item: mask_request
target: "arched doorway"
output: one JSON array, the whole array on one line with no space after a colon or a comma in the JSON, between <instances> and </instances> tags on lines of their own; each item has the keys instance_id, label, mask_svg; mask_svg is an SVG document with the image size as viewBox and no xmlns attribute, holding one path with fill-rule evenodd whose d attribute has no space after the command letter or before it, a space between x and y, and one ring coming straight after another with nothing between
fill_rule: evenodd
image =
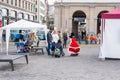
<instances>
[{"instance_id":1,"label":"arched doorway","mask_svg":"<svg viewBox=\"0 0 120 80\"><path fill-rule=\"evenodd\" d=\"M86 21L86 15L83 11L77 10L79 11L74 12L72 18L73 16L72 21L72 31L75 35L76 39L78 36L78 32L80 32L82 36L83 39L84 37L84 35L86 35L86 30L84 27L85 23L86 25L85 19ZM84 34L82 34L82 31L85 31L85 34Z\"/></svg>"},{"instance_id":2,"label":"arched doorway","mask_svg":"<svg viewBox=\"0 0 120 80\"><path fill-rule=\"evenodd\" d=\"M97 34L100 33L101 33L100 26L101 28L101 14L104 13L108 13L108 11L104 10L106 11L102 11L98 14L97 19Z\"/></svg>"}]
</instances>

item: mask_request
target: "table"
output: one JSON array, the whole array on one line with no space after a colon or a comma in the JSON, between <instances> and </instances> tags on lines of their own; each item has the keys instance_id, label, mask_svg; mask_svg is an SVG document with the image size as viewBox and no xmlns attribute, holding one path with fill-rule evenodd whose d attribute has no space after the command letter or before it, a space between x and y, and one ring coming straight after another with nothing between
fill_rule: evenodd
<instances>
[{"instance_id":1,"label":"table","mask_svg":"<svg viewBox=\"0 0 120 80\"><path fill-rule=\"evenodd\" d=\"M13 61L20 58L25 57L27 63L28 65L28 55L27 54L24 54L20 55L0 55L0 62L9 62L11 64L12 70L13 72L14 70L14 66Z\"/></svg>"}]
</instances>

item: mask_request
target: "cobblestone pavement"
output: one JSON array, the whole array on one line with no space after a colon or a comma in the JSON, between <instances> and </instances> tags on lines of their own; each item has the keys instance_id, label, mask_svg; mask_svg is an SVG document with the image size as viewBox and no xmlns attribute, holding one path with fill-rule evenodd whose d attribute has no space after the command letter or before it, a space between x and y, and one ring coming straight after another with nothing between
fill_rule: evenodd
<instances>
[{"instance_id":1,"label":"cobblestone pavement","mask_svg":"<svg viewBox=\"0 0 120 80\"><path fill-rule=\"evenodd\" d=\"M15 61L14 60L15 71L11 71L11 68L9 63L0 63L0 80L120 80L120 75L119 77L120 69L120 60L108 60L102 61L99 59L98 58L99 50L99 46L81 46L81 51L79 55L80 56L74 57L70 57L68 53L67 54L67 49L64 49L64 50L66 54L64 57L59 58L55 58L47 55L47 53L44 54L46 55L38 54L30 54L29 57L29 64L26 64L25 59L23 58L19 59ZM10 46L11 50L11 51L15 51L11 48ZM46 51L45 49L44 51Z\"/></svg>"}]
</instances>

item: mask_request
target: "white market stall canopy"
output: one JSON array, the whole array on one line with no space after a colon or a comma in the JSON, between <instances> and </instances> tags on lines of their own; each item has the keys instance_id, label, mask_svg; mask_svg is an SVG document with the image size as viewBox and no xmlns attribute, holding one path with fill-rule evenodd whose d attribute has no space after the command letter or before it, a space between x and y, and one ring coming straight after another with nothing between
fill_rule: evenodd
<instances>
[{"instance_id":1,"label":"white market stall canopy","mask_svg":"<svg viewBox=\"0 0 120 80\"><path fill-rule=\"evenodd\" d=\"M45 31L46 28L47 30L47 26L45 25L44 25L37 23L32 22L24 20L19 20L19 21L12 23L1 28L5 29L16 30L26 30L37 29Z\"/></svg>"},{"instance_id":2,"label":"white market stall canopy","mask_svg":"<svg viewBox=\"0 0 120 80\"><path fill-rule=\"evenodd\" d=\"M101 45L99 57L102 58L120 58L120 8L117 9L111 12L102 14L102 45Z\"/></svg>"},{"instance_id":3,"label":"white market stall canopy","mask_svg":"<svg viewBox=\"0 0 120 80\"><path fill-rule=\"evenodd\" d=\"M0 29L0 39L1 37L0 41L2 44L2 34L3 30L6 30L6 51L8 55L9 40L10 34L10 30L31 30L35 31L33 30L37 31L37 30L41 31L45 31L45 35L46 35L48 30L47 31L47 27L48 26L37 23L32 22L24 20L20 20L18 21L5 26Z\"/></svg>"}]
</instances>

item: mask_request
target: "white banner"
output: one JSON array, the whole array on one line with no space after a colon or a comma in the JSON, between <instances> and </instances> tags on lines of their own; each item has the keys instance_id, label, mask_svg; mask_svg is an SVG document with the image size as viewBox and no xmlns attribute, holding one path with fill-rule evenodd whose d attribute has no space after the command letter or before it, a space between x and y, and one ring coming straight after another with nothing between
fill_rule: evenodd
<instances>
[{"instance_id":1,"label":"white banner","mask_svg":"<svg viewBox=\"0 0 120 80\"><path fill-rule=\"evenodd\" d=\"M104 35L103 38L103 43L101 47L101 54L105 56L102 57L116 58L120 58L120 51L119 53L120 47L120 35L119 37L120 31L120 19L106 19L105 24L105 31L103 35Z\"/></svg>"}]
</instances>

